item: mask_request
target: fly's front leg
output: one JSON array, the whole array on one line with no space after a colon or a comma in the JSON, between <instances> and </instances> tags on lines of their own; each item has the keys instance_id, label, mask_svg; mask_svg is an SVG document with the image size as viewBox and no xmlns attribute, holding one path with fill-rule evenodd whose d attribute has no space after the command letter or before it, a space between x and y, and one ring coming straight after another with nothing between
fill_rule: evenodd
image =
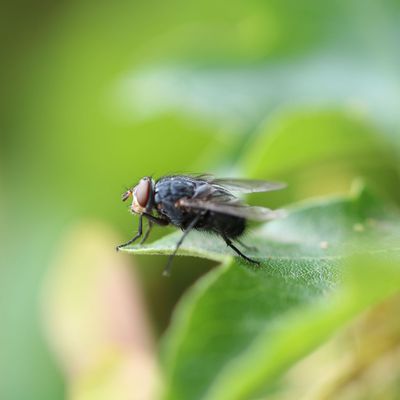
<instances>
[{"instance_id":1,"label":"fly's front leg","mask_svg":"<svg viewBox=\"0 0 400 400\"><path fill-rule=\"evenodd\" d=\"M156 217L151 214L147 213L143 213L142 215L146 217L149 221L153 222L156 224L161 226L165 226L169 225L169 223L166 219L158 217Z\"/></svg>"},{"instance_id":2,"label":"fly's front leg","mask_svg":"<svg viewBox=\"0 0 400 400\"><path fill-rule=\"evenodd\" d=\"M148 227L140 243L142 245L147 239L152 229L153 225L153 221L149 220L148 221Z\"/></svg>"},{"instance_id":3,"label":"fly's front leg","mask_svg":"<svg viewBox=\"0 0 400 400\"><path fill-rule=\"evenodd\" d=\"M143 218L141 214L139 218L138 230L137 234L130 240L127 242L116 247L116 249L117 251L126 246L134 242L140 237L142 236L142 220Z\"/></svg>"}]
</instances>

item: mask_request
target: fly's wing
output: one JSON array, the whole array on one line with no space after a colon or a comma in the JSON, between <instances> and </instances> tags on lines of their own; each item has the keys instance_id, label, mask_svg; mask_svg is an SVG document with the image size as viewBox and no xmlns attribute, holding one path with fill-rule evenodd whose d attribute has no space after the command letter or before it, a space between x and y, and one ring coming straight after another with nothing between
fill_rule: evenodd
<instances>
[{"instance_id":1,"label":"fly's wing","mask_svg":"<svg viewBox=\"0 0 400 400\"><path fill-rule=\"evenodd\" d=\"M258 221L264 221L283 217L286 213L282 210L272 210L262 207L245 205L235 201L225 203L209 200L203 200L195 198L184 198L179 200L178 204L182 207L187 208L212 211L223 214L231 215L247 219Z\"/></svg>"},{"instance_id":2,"label":"fly's wing","mask_svg":"<svg viewBox=\"0 0 400 400\"><path fill-rule=\"evenodd\" d=\"M213 185L217 185L222 187L232 192L241 193L245 194L246 193L267 192L282 189L286 187L286 184L279 182L273 182L261 180L234 179L225 178L221 179L215 178L217 179L212 178L208 182Z\"/></svg>"}]
</instances>

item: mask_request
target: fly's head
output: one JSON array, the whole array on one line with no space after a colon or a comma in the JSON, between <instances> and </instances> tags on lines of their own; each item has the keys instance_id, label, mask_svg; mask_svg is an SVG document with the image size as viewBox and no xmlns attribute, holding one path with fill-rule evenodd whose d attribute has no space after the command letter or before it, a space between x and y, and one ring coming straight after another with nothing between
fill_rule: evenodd
<instances>
[{"instance_id":1,"label":"fly's head","mask_svg":"<svg viewBox=\"0 0 400 400\"><path fill-rule=\"evenodd\" d=\"M150 212L153 204L154 182L150 177L145 177L140 180L138 184L132 188L127 190L122 196L122 201L125 201L131 197L133 198L132 203L130 209L132 213L141 214L145 212Z\"/></svg>"}]
</instances>

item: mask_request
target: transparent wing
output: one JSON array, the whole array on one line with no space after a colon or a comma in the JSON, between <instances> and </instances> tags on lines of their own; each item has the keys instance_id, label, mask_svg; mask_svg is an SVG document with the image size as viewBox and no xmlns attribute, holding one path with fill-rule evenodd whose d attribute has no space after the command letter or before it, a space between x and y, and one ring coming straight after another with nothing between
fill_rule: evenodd
<instances>
[{"instance_id":1,"label":"transparent wing","mask_svg":"<svg viewBox=\"0 0 400 400\"><path fill-rule=\"evenodd\" d=\"M282 210L272 210L263 207L246 205L234 202L230 204L228 203L223 203L213 202L209 200L204 200L192 198L190 199L183 199L179 200L179 206L194 209L199 209L212 211L224 214L231 215L257 221L264 221L283 217L287 214Z\"/></svg>"},{"instance_id":2,"label":"transparent wing","mask_svg":"<svg viewBox=\"0 0 400 400\"><path fill-rule=\"evenodd\" d=\"M265 192L283 189L283 188L287 187L285 183L277 182L273 182L261 180L233 179L225 178L221 179L215 178L217 179L212 179L208 182L214 185L218 185L232 192L241 193L248 193Z\"/></svg>"}]
</instances>

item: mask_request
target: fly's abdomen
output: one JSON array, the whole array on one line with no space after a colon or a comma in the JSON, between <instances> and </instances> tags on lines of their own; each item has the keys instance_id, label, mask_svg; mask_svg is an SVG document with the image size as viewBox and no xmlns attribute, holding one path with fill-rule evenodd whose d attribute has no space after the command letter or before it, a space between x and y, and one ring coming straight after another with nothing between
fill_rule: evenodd
<instances>
[{"instance_id":1,"label":"fly's abdomen","mask_svg":"<svg viewBox=\"0 0 400 400\"><path fill-rule=\"evenodd\" d=\"M242 218L225 214L218 213L212 212L207 212L204 218L196 228L200 230L208 231L217 233L226 236L231 239L234 239L242 235L246 227L246 220Z\"/></svg>"}]
</instances>

